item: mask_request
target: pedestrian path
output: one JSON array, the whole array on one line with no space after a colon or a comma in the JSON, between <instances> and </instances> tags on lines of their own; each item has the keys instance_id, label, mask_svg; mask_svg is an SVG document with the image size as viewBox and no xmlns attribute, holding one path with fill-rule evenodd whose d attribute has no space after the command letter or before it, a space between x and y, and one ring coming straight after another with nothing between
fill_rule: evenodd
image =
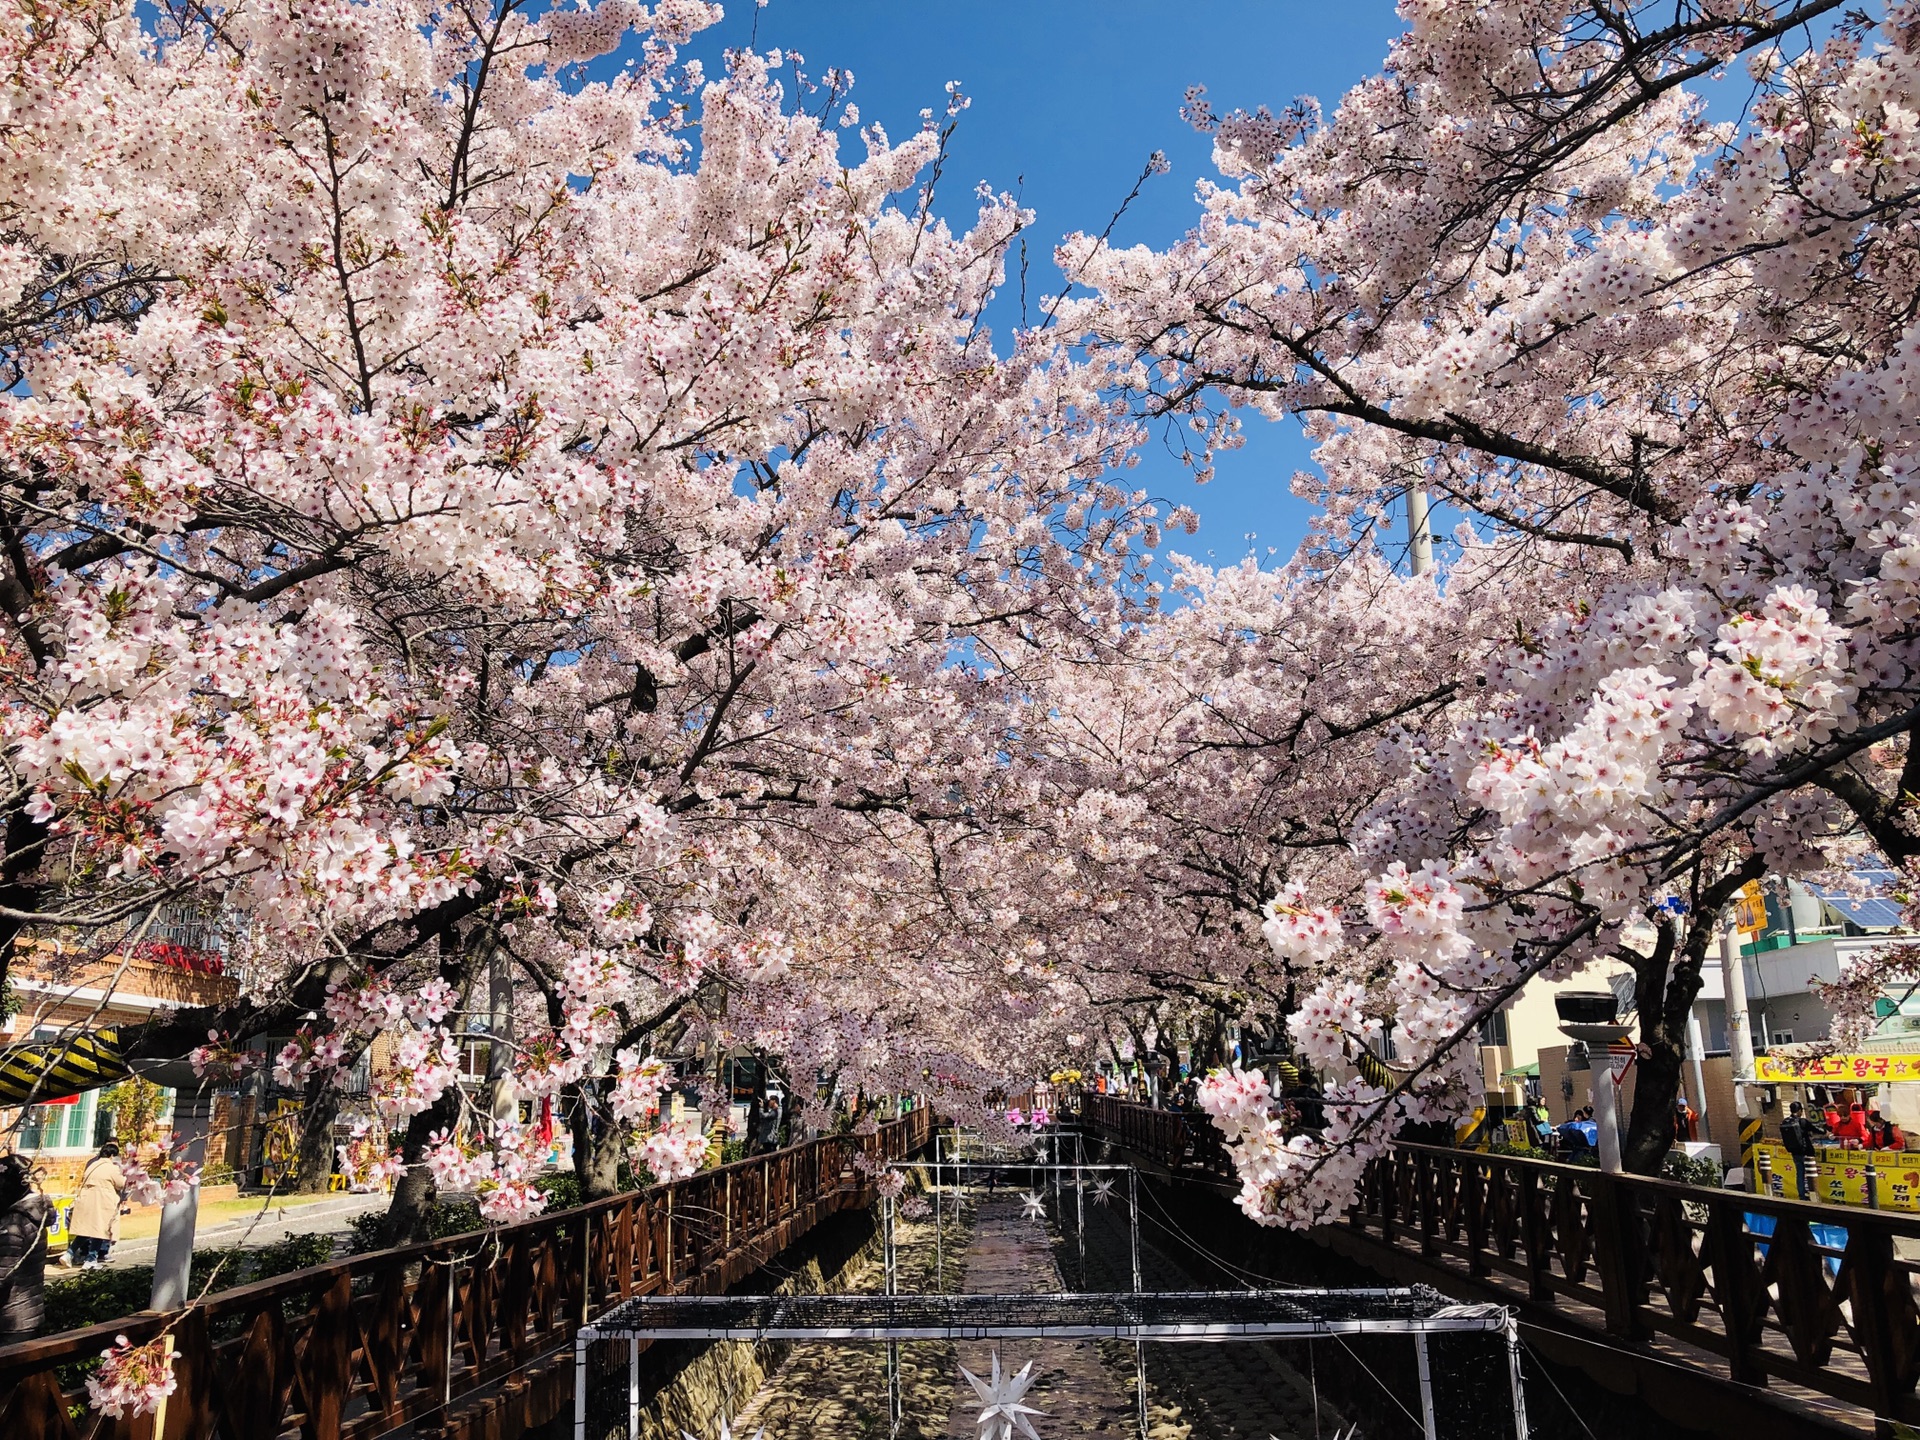
<instances>
[{"instance_id":1,"label":"pedestrian path","mask_svg":"<svg viewBox=\"0 0 1920 1440\"><path fill-rule=\"evenodd\" d=\"M958 1364L984 1379L989 1377L996 1343L1003 1371L1015 1372L1031 1361L1038 1379L1023 1401L1044 1413L1031 1422L1043 1437L1138 1436L1133 1405L1092 1343L1065 1341L981 1341L958 1345ZM980 1202L964 1272L967 1293L1016 1295L1060 1292L1066 1288L1055 1266L1052 1244L1041 1219L1031 1216L1018 1198L995 1198ZM954 1402L945 1435L976 1440L979 1403L975 1390L956 1370Z\"/></svg>"},{"instance_id":2,"label":"pedestrian path","mask_svg":"<svg viewBox=\"0 0 1920 1440\"><path fill-rule=\"evenodd\" d=\"M207 1223L208 1217L203 1215L194 1240L195 1249L260 1248L300 1234L345 1234L354 1218L372 1211L385 1211L392 1202L387 1194L355 1194L306 1199L256 1197L246 1212ZM107 1264L111 1267L153 1264L157 1247L156 1235L121 1240L114 1247Z\"/></svg>"}]
</instances>

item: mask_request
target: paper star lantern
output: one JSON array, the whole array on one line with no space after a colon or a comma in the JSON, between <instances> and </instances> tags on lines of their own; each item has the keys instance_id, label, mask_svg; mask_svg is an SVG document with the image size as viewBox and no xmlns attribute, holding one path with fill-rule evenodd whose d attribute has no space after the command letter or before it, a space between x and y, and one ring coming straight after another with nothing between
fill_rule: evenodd
<instances>
[{"instance_id":1,"label":"paper star lantern","mask_svg":"<svg viewBox=\"0 0 1920 1440\"><path fill-rule=\"evenodd\" d=\"M1041 1416L1045 1413L1023 1403L1023 1397L1036 1381L1031 1360L1016 1374L1004 1375L997 1349L992 1354L991 1381L984 1381L961 1366L961 1374L975 1389L983 1408L977 1418L978 1440L1011 1440L1016 1431L1032 1440L1040 1440L1028 1417Z\"/></svg>"},{"instance_id":2,"label":"paper star lantern","mask_svg":"<svg viewBox=\"0 0 1920 1440\"><path fill-rule=\"evenodd\" d=\"M718 1440L733 1440L729 1422L723 1418L720 1428ZM754 1440L765 1440L766 1433L763 1427L755 1433ZM683 1440L698 1440L698 1438L683 1430Z\"/></svg>"}]
</instances>

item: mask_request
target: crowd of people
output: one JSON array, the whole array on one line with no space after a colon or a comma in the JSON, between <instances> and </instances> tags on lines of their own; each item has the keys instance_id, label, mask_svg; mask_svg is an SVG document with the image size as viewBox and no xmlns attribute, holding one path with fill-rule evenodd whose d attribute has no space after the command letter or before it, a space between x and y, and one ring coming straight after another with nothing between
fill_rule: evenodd
<instances>
[{"instance_id":1,"label":"crowd of people","mask_svg":"<svg viewBox=\"0 0 1920 1440\"><path fill-rule=\"evenodd\" d=\"M1878 1106L1854 1101L1843 1112L1836 1101L1827 1101L1817 1118L1810 1117L1803 1102L1791 1102L1788 1115L1781 1121L1781 1143L1805 1174L1814 1164L1817 1149L1824 1145L1867 1150L1905 1150L1906 1138L1899 1126L1884 1116Z\"/></svg>"}]
</instances>

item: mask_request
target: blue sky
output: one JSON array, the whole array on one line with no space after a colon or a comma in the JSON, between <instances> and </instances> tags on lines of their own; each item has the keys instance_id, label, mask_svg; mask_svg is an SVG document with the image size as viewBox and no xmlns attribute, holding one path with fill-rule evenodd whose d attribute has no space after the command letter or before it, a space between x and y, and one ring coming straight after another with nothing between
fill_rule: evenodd
<instances>
[{"instance_id":1,"label":"blue sky","mask_svg":"<svg viewBox=\"0 0 1920 1440\"><path fill-rule=\"evenodd\" d=\"M879 120L897 140L917 130L922 107L942 109L948 80L960 80L973 105L961 118L937 209L959 222L972 215L976 181L1019 193L1038 218L1029 238L1035 289L1057 289L1051 244L1067 232L1102 230L1155 149L1166 152L1173 170L1151 182L1115 230L1116 242L1164 245L1178 238L1195 219L1194 182L1213 175L1208 138L1194 132L1177 113L1188 85L1205 84L1217 112L1266 104L1276 109L1299 94L1315 94L1329 109L1352 84L1380 68L1390 39L1400 28L1390 0L1309 3L1299 0L962 0L774 0L758 13L755 49L799 50L811 76L833 66L852 70L862 120ZM1250 421L1247 446L1223 458L1217 477L1203 488L1163 449L1153 446L1131 482L1197 510L1203 523L1197 537L1177 537L1181 550L1230 564L1247 552L1249 531L1262 555L1270 544L1288 555L1303 532L1307 508L1289 494L1289 479L1309 454L1295 423ZM727 0L727 18L690 48L717 74L721 50L744 45L757 20L752 0ZM1001 324L1017 320L1017 302L1007 302Z\"/></svg>"}]
</instances>

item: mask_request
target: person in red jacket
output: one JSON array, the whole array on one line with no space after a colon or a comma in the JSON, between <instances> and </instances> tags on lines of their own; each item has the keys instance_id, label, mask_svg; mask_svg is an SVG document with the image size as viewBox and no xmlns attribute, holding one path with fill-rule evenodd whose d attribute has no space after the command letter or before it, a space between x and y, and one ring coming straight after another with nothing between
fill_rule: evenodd
<instances>
[{"instance_id":1,"label":"person in red jacket","mask_svg":"<svg viewBox=\"0 0 1920 1440\"><path fill-rule=\"evenodd\" d=\"M1867 1121L1868 1128L1867 1149L1905 1150L1905 1138L1902 1131L1876 1109L1869 1113Z\"/></svg>"},{"instance_id":2,"label":"person in red jacket","mask_svg":"<svg viewBox=\"0 0 1920 1440\"><path fill-rule=\"evenodd\" d=\"M1835 1110L1829 1109L1826 1114L1828 1128L1835 1141L1844 1146L1864 1147L1867 1141L1867 1128L1864 1106L1856 1101L1850 1107L1845 1117L1840 1117Z\"/></svg>"}]
</instances>

